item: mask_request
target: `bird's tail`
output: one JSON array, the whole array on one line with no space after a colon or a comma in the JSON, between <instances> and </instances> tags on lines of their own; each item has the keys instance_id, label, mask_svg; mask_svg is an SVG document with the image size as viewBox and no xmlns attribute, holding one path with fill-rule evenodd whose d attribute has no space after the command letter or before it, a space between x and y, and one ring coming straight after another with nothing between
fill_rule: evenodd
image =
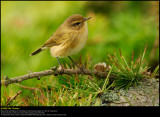
<instances>
[{"instance_id":1,"label":"bird's tail","mask_svg":"<svg viewBox=\"0 0 160 117\"><path fill-rule=\"evenodd\" d=\"M41 47L29 55L31 56L35 55L48 48L45 47Z\"/></svg>"}]
</instances>

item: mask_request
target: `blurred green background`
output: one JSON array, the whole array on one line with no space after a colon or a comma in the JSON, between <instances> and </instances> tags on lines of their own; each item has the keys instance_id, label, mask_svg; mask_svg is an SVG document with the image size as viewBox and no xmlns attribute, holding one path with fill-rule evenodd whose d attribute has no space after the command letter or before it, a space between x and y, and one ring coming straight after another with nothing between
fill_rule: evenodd
<instances>
[{"instance_id":1,"label":"blurred green background","mask_svg":"<svg viewBox=\"0 0 160 117\"><path fill-rule=\"evenodd\" d=\"M92 17L92 19L88 21L88 28L89 32L88 39L87 43L82 51L71 57L73 57L77 62L81 54L84 62L88 57L92 61L88 61L91 66L99 62L106 62L107 53L119 52L119 48L121 48L122 53L130 62L132 54L132 51L134 51L134 56L135 60L140 54L142 54L146 44L148 44L147 50L145 58L154 69L159 63L159 45L157 45L156 39L158 39L158 33L159 23L158 19L159 15L158 10L159 9L158 2L152 1L85 1L13 1L15 2L7 1L2 1L1 4L1 76L7 75L9 78L14 77L26 74L29 72L33 72L46 70L53 66L58 65L56 58L51 57L49 50L41 52L41 53L35 56L29 56L32 52L41 46L51 36L61 23L69 16L75 14L80 14L86 17ZM31 79L33 80L24 81L23 84L33 86L33 84L37 84L44 81L42 80L38 81L35 79ZM70 60L68 58L64 58L59 60L63 63L70 63Z\"/></svg>"}]
</instances>

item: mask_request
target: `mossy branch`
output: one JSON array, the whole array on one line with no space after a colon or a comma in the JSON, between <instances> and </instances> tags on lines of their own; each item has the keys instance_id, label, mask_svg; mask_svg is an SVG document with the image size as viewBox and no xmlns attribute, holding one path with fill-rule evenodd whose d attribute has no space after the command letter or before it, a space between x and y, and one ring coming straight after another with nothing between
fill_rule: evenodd
<instances>
[{"instance_id":1,"label":"mossy branch","mask_svg":"<svg viewBox=\"0 0 160 117\"><path fill-rule=\"evenodd\" d=\"M64 69L64 71L62 74L61 70L57 69L57 67L52 67L51 70L47 70L38 72L32 72L28 74L12 78L7 78L9 77L5 76L4 80L1 81L1 87L3 83L3 85L8 85L14 83L20 83L25 80L36 78L38 79L36 80L41 80L39 79L43 76L54 75L56 76L57 75L62 75L66 74L71 76L73 75L80 74L85 75L89 75L93 76L93 75L99 78L106 78L108 74L108 72L105 72L94 70L83 69L84 73L82 72L78 69ZM110 78L112 77L114 76L110 76Z\"/></svg>"}]
</instances>

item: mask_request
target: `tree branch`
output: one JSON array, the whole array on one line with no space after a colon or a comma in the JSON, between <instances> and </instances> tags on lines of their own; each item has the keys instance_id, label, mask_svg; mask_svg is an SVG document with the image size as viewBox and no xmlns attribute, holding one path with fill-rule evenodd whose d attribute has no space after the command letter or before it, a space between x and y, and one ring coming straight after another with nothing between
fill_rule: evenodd
<instances>
[{"instance_id":1,"label":"tree branch","mask_svg":"<svg viewBox=\"0 0 160 117\"><path fill-rule=\"evenodd\" d=\"M18 82L20 83L25 80L36 78L38 79L36 80L41 80L39 79L43 76L54 75L56 76L57 75L62 75L66 74L71 76L75 74L80 74L89 75L93 76L93 75L100 78L106 78L108 74L108 72L104 72L95 70L90 70L86 69L82 70L85 72L83 73L78 69L64 69L64 70L63 74L62 71L58 69L56 68L58 67L52 67L51 70L47 70L38 72L34 72L24 75L12 78L5 77L4 80L1 81L1 87L2 85L2 84L7 86L8 85L14 83L18 83ZM114 76L109 76L112 77Z\"/></svg>"}]
</instances>

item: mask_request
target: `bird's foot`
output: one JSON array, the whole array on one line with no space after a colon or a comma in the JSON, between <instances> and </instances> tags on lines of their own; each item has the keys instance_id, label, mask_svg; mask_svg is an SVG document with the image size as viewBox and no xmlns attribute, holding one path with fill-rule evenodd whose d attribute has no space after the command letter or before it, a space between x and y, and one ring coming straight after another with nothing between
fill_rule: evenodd
<instances>
[{"instance_id":1,"label":"bird's foot","mask_svg":"<svg viewBox=\"0 0 160 117\"><path fill-rule=\"evenodd\" d=\"M82 74L83 72L85 74L84 70L84 66L80 67L79 68Z\"/></svg>"},{"instance_id":2,"label":"bird's foot","mask_svg":"<svg viewBox=\"0 0 160 117\"><path fill-rule=\"evenodd\" d=\"M57 70L61 71L59 72L61 76L64 72L64 68L63 70L62 66L59 66L59 68Z\"/></svg>"}]
</instances>

